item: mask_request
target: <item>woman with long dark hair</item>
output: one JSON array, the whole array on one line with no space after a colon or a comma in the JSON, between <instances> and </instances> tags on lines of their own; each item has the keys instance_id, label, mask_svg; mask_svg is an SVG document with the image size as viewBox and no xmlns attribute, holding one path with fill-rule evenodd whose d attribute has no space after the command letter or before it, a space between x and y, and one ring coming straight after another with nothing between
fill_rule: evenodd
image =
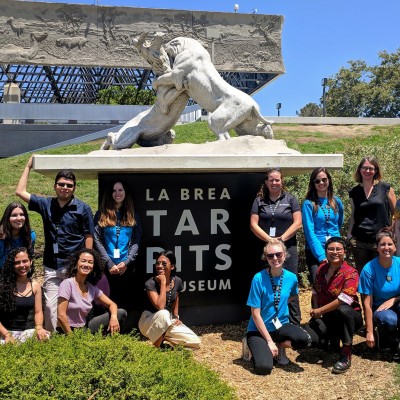
<instances>
[{"instance_id":1,"label":"woman with long dark hair","mask_svg":"<svg viewBox=\"0 0 400 400\"><path fill-rule=\"evenodd\" d=\"M287 249L287 257L285 260L284 268L297 275L298 273L298 256L296 234L302 224L301 209L296 198L286 190L282 171L278 168L272 168L266 172L264 181L253 203L250 220L250 228L254 235L262 241L263 246L273 238L282 240ZM290 317L290 322L300 325L301 315L298 297L294 297L289 305Z\"/></svg>"},{"instance_id":2,"label":"woman with long dark hair","mask_svg":"<svg viewBox=\"0 0 400 400\"><path fill-rule=\"evenodd\" d=\"M358 184L349 191L349 195L351 202L351 214L349 225L348 237L350 241L356 267L360 273L366 263L375 258L377 249L376 244L376 236L379 230L392 225L392 217L395 210L396 198L394 191L391 185L382 181L382 173L377 159L373 157L364 157L360 162L354 175L355 180Z\"/></svg>"},{"instance_id":3,"label":"woman with long dark hair","mask_svg":"<svg viewBox=\"0 0 400 400\"><path fill-rule=\"evenodd\" d=\"M173 346L179 345L196 350L200 345L200 340L196 334L182 323L179 316L179 294L183 289L183 285L181 280L176 274L176 259L174 254L170 249L159 253L156 259L154 276L145 283L146 298L147 302L145 309L142 314L139 323L139 331L146 337L150 339L154 346L159 347L166 341Z\"/></svg>"},{"instance_id":4,"label":"woman with long dark hair","mask_svg":"<svg viewBox=\"0 0 400 400\"><path fill-rule=\"evenodd\" d=\"M31 278L34 270L33 262L31 256L26 248L21 247L12 250L8 255L0 274L0 333L2 337L0 343L13 343L17 341L23 342L36 334L37 340L44 340L49 337L49 333L43 327L42 294L40 284L35 280Z\"/></svg>"},{"instance_id":5,"label":"woman with long dark hair","mask_svg":"<svg viewBox=\"0 0 400 400\"><path fill-rule=\"evenodd\" d=\"M306 261L309 270L311 283L314 283L317 270L320 264L327 262L325 250L325 244L328 239L333 236L338 237L344 220L344 209L342 201L334 195L332 179L330 174L325 167L320 167L313 170L310 176L308 188L305 199L302 206L302 214L303 228L306 241L305 249Z\"/></svg>"},{"instance_id":6,"label":"woman with long dark hair","mask_svg":"<svg viewBox=\"0 0 400 400\"><path fill-rule=\"evenodd\" d=\"M127 314L125 310L117 308L117 305L112 301L96 286L102 275L102 264L99 254L94 250L85 248L80 250L72 255L67 266L67 278L60 285L58 296L58 321L64 333L69 333L78 328L88 327L94 334L102 325L104 330L113 333L120 331L120 326L126 318ZM91 319L87 318L92 310L94 301L98 302L108 311Z\"/></svg>"},{"instance_id":7,"label":"woman with long dark hair","mask_svg":"<svg viewBox=\"0 0 400 400\"><path fill-rule=\"evenodd\" d=\"M32 259L34 253L34 245L36 237L35 231L31 230L29 218L26 208L21 202L11 202L6 208L0 221L0 268L2 267L6 259L8 253L13 249L20 247L25 247L28 251Z\"/></svg>"},{"instance_id":8,"label":"woman with long dark hair","mask_svg":"<svg viewBox=\"0 0 400 400\"><path fill-rule=\"evenodd\" d=\"M132 307L133 302L130 297L131 291L129 276L134 272L134 263L138 253L142 232L139 216L134 209L133 199L126 183L119 180L112 183L108 186L100 204L100 208L94 218L95 228L94 241L96 250L98 250L105 265L105 270L110 286L110 298L123 308L127 309Z\"/></svg>"},{"instance_id":9,"label":"woman with long dark hair","mask_svg":"<svg viewBox=\"0 0 400 400\"><path fill-rule=\"evenodd\" d=\"M376 236L376 241L378 256L366 264L361 272L358 290L361 294L366 326L366 342L368 346L372 348L376 346L381 350L391 348L394 352L394 357L395 361L400 362L400 333L399 329L400 323L400 258L396 256L396 238L390 228L382 228Z\"/></svg>"}]
</instances>

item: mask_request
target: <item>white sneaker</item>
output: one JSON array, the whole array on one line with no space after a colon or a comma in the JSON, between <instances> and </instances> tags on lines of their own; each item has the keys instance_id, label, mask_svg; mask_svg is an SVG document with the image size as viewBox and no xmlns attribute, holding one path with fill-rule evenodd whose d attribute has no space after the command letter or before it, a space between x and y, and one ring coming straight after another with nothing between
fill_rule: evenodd
<instances>
[{"instance_id":1,"label":"white sneaker","mask_svg":"<svg viewBox=\"0 0 400 400\"><path fill-rule=\"evenodd\" d=\"M288 365L290 362L289 358L286 356L286 352L285 348L279 348L278 351L277 363L280 365Z\"/></svg>"}]
</instances>

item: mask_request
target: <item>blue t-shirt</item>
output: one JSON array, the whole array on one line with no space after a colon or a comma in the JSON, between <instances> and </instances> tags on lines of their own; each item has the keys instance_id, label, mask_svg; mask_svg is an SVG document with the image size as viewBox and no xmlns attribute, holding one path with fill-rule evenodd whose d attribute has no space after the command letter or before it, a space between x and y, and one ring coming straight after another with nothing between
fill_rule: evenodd
<instances>
[{"instance_id":1,"label":"blue t-shirt","mask_svg":"<svg viewBox=\"0 0 400 400\"><path fill-rule=\"evenodd\" d=\"M281 289L280 300L277 314L274 305L274 294L270 278L268 271L264 269L255 275L252 282L247 302L247 305L254 308L260 308L260 313L266 327L269 332L275 331L276 329L272 322L272 321L276 316L282 324L289 323L289 315L288 300L290 296L295 296L298 292L298 284L296 275L284 269L283 270L282 288ZM247 331L258 331L256 326L252 317L250 318ZM275 286L279 285L280 277L273 277L274 284Z\"/></svg>"},{"instance_id":2,"label":"blue t-shirt","mask_svg":"<svg viewBox=\"0 0 400 400\"><path fill-rule=\"evenodd\" d=\"M372 295L373 301L372 309L375 311L382 303L389 299L400 295L400 257L394 256L393 255L391 268L384 268L379 264L378 257L373 259L365 265L361 273L358 288L359 293L367 295Z\"/></svg>"},{"instance_id":3,"label":"blue t-shirt","mask_svg":"<svg viewBox=\"0 0 400 400\"><path fill-rule=\"evenodd\" d=\"M342 201L338 197L334 196L334 198L337 202L338 212L335 212L331 207L327 208L328 198L320 198L320 200L323 210L319 206L317 213L314 213L313 203L309 200L305 200L302 206L302 220L304 233L306 241L306 249L310 249L317 260L321 261L326 258L325 249L325 245L327 237L340 236L340 230L343 223L344 215L344 210ZM327 217L329 217L328 221L326 221Z\"/></svg>"},{"instance_id":4,"label":"blue t-shirt","mask_svg":"<svg viewBox=\"0 0 400 400\"><path fill-rule=\"evenodd\" d=\"M6 260L7 255L14 249L20 247L26 247L27 245L23 240L21 236L16 239L12 239L6 244L6 240L0 240L0 268L2 268ZM31 234L31 249L30 251L32 257L34 253L34 245L36 238L36 233L32 229Z\"/></svg>"}]
</instances>

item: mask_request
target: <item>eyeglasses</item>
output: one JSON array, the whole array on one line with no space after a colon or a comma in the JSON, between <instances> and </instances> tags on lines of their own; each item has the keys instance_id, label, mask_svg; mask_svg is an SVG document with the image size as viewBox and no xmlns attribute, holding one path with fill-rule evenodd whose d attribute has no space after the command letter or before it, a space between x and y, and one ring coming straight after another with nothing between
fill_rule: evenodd
<instances>
[{"instance_id":1,"label":"eyeglasses","mask_svg":"<svg viewBox=\"0 0 400 400\"><path fill-rule=\"evenodd\" d=\"M64 188L65 188L65 187L70 189L74 187L74 184L59 182L57 182L57 186Z\"/></svg>"},{"instance_id":2,"label":"eyeglasses","mask_svg":"<svg viewBox=\"0 0 400 400\"><path fill-rule=\"evenodd\" d=\"M340 253L340 252L344 252L344 248L340 247L342 248L336 247L328 247L327 250L327 252L331 253L335 252Z\"/></svg>"},{"instance_id":3,"label":"eyeglasses","mask_svg":"<svg viewBox=\"0 0 400 400\"><path fill-rule=\"evenodd\" d=\"M167 265L167 262L165 261L157 261L155 264L155 266L162 265L164 267L168 266Z\"/></svg>"},{"instance_id":4,"label":"eyeglasses","mask_svg":"<svg viewBox=\"0 0 400 400\"><path fill-rule=\"evenodd\" d=\"M375 171L375 167L362 166L360 169L364 171L369 171L373 172Z\"/></svg>"},{"instance_id":5,"label":"eyeglasses","mask_svg":"<svg viewBox=\"0 0 400 400\"><path fill-rule=\"evenodd\" d=\"M274 259L275 255L277 259L279 259L283 256L283 252L278 252L276 253L270 253L266 254L266 258L270 260Z\"/></svg>"},{"instance_id":6,"label":"eyeglasses","mask_svg":"<svg viewBox=\"0 0 400 400\"><path fill-rule=\"evenodd\" d=\"M321 179L315 179L314 182L316 184L320 184L321 182L324 183L328 182L328 178L323 178Z\"/></svg>"}]
</instances>

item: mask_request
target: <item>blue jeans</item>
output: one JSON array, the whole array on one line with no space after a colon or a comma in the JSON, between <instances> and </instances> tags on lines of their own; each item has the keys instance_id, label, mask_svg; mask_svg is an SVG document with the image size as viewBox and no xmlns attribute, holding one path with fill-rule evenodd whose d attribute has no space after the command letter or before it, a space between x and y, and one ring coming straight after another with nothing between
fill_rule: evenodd
<instances>
[{"instance_id":1,"label":"blue jeans","mask_svg":"<svg viewBox=\"0 0 400 400\"><path fill-rule=\"evenodd\" d=\"M387 333L391 333L397 331L395 330L400 329L400 302L397 302L394 306L387 310L379 311L375 311L373 315L374 323L377 324L381 324L384 329Z\"/></svg>"}]
</instances>

